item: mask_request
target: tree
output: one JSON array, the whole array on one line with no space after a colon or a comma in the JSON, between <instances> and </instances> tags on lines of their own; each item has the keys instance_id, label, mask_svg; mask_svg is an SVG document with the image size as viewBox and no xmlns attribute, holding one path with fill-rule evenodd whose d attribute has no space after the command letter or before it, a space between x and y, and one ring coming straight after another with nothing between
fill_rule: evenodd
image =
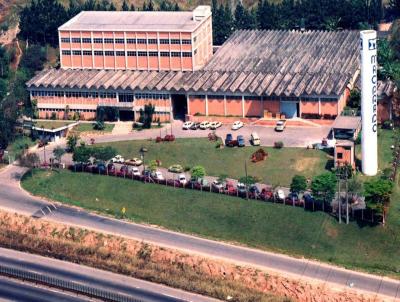
<instances>
[{"instance_id":1,"label":"tree","mask_svg":"<svg viewBox=\"0 0 400 302\"><path fill-rule=\"evenodd\" d=\"M151 128L151 124L153 120L153 115L155 111L155 109L154 105L150 104L146 104L144 107L144 111L143 109L140 109L140 113L139 122L143 123L143 128L149 129Z\"/></svg>"},{"instance_id":2,"label":"tree","mask_svg":"<svg viewBox=\"0 0 400 302\"><path fill-rule=\"evenodd\" d=\"M352 108L359 110L360 110L361 106L361 95L359 90L355 89L354 89L352 90L351 90L349 98L347 105Z\"/></svg>"},{"instance_id":3,"label":"tree","mask_svg":"<svg viewBox=\"0 0 400 302\"><path fill-rule=\"evenodd\" d=\"M77 133L71 133L67 138L67 144L68 150L73 153L76 147L80 137L79 136Z\"/></svg>"},{"instance_id":4,"label":"tree","mask_svg":"<svg viewBox=\"0 0 400 302\"><path fill-rule=\"evenodd\" d=\"M62 156L66 153L65 149L59 146L57 146L53 151L53 155L56 160L57 160L59 164L61 161Z\"/></svg>"},{"instance_id":5,"label":"tree","mask_svg":"<svg viewBox=\"0 0 400 302\"><path fill-rule=\"evenodd\" d=\"M114 2L111 2L108 8L108 11L116 11L117 10L114 4L112 3Z\"/></svg>"},{"instance_id":6,"label":"tree","mask_svg":"<svg viewBox=\"0 0 400 302\"><path fill-rule=\"evenodd\" d=\"M130 9L130 11L135 11L136 9L134 5L135 4L131 4Z\"/></svg>"},{"instance_id":7,"label":"tree","mask_svg":"<svg viewBox=\"0 0 400 302\"><path fill-rule=\"evenodd\" d=\"M105 146L107 147L98 147L90 148L90 155L97 160L103 162L107 162L113 158L117 153L116 149L110 146Z\"/></svg>"},{"instance_id":8,"label":"tree","mask_svg":"<svg viewBox=\"0 0 400 302\"><path fill-rule=\"evenodd\" d=\"M307 180L305 176L299 175L294 175L294 178L293 176L292 181L290 187L290 191L294 193L298 193L303 192L307 189Z\"/></svg>"},{"instance_id":9,"label":"tree","mask_svg":"<svg viewBox=\"0 0 400 302\"><path fill-rule=\"evenodd\" d=\"M234 27L237 29L253 29L256 27L255 16L252 12L243 7L242 3L239 1L236 7L234 17Z\"/></svg>"},{"instance_id":10,"label":"tree","mask_svg":"<svg viewBox=\"0 0 400 302\"><path fill-rule=\"evenodd\" d=\"M196 179L200 179L204 177L206 174L205 168L203 166L197 165L193 167L192 166L191 173L192 178Z\"/></svg>"},{"instance_id":11,"label":"tree","mask_svg":"<svg viewBox=\"0 0 400 302\"><path fill-rule=\"evenodd\" d=\"M385 225L386 210L388 205L390 201L390 196L392 192L393 187L393 183L391 181L382 179L376 179L369 181L365 182L364 187L364 194L366 203L369 208L375 210L378 214L382 215L383 223Z\"/></svg>"},{"instance_id":12,"label":"tree","mask_svg":"<svg viewBox=\"0 0 400 302\"><path fill-rule=\"evenodd\" d=\"M156 160L151 160L149 163L149 169L151 172L155 172L157 170L158 164Z\"/></svg>"},{"instance_id":13,"label":"tree","mask_svg":"<svg viewBox=\"0 0 400 302\"><path fill-rule=\"evenodd\" d=\"M129 11L129 7L126 1L127 0L124 0L122 4L122 11Z\"/></svg>"},{"instance_id":14,"label":"tree","mask_svg":"<svg viewBox=\"0 0 400 302\"><path fill-rule=\"evenodd\" d=\"M40 161L40 160L39 156L35 153L28 153L20 158L20 164L25 167L29 168L29 170L31 170L39 165Z\"/></svg>"},{"instance_id":15,"label":"tree","mask_svg":"<svg viewBox=\"0 0 400 302\"><path fill-rule=\"evenodd\" d=\"M256 182L257 184L258 179L256 177L252 176L244 176L239 179L239 182L245 184L246 186L250 186L255 184Z\"/></svg>"},{"instance_id":16,"label":"tree","mask_svg":"<svg viewBox=\"0 0 400 302\"><path fill-rule=\"evenodd\" d=\"M323 207L323 211L324 209L325 202L330 202L333 198L335 194L336 185L337 181L336 177L333 173L329 172L328 172L321 174L314 177L312 181L311 187L315 200L322 202Z\"/></svg>"},{"instance_id":17,"label":"tree","mask_svg":"<svg viewBox=\"0 0 400 302\"><path fill-rule=\"evenodd\" d=\"M220 174L217 180L218 182L222 183L226 182L226 180L228 176L225 174Z\"/></svg>"},{"instance_id":18,"label":"tree","mask_svg":"<svg viewBox=\"0 0 400 302\"><path fill-rule=\"evenodd\" d=\"M88 163L91 156L91 150L84 145L82 145L74 149L73 156L73 161L77 163Z\"/></svg>"}]
</instances>

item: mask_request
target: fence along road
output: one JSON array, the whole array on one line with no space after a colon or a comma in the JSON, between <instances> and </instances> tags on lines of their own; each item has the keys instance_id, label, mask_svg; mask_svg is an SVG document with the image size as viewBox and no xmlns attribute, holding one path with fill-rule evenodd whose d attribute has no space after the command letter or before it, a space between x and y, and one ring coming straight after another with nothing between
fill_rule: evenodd
<instances>
[{"instance_id":1,"label":"fence along road","mask_svg":"<svg viewBox=\"0 0 400 302\"><path fill-rule=\"evenodd\" d=\"M369 274L360 273L319 262L305 259L299 259L279 254L261 251L219 242L138 224L130 223L98 215L79 209L59 204L57 209L42 218L61 223L70 224L90 229L124 236L138 240L153 243L159 245L219 258L239 264L247 264L269 270L274 270L286 274L293 274L297 279L308 278L328 284L333 283L335 287L352 288L386 296L392 298L388 301L400 301L399 297L400 281ZM0 175L0 182L3 186L0 190L0 208L31 215L50 203L36 197L33 197L21 189L19 185L19 179L24 172L24 168L14 166L5 169Z\"/></svg>"},{"instance_id":2,"label":"fence along road","mask_svg":"<svg viewBox=\"0 0 400 302\"><path fill-rule=\"evenodd\" d=\"M65 290L102 300L108 301L127 302L182 302L186 301L215 302L217 300L171 288L161 285L88 267L72 263L16 251L2 248L0 248L0 275L4 275L15 278L46 285L47 286Z\"/></svg>"}]
</instances>

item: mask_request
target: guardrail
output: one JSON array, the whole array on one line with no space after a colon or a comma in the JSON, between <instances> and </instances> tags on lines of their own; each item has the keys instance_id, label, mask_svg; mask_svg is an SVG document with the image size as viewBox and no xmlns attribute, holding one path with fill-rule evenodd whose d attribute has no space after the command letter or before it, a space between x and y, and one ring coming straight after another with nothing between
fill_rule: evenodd
<instances>
[{"instance_id":1,"label":"guardrail","mask_svg":"<svg viewBox=\"0 0 400 302\"><path fill-rule=\"evenodd\" d=\"M18 268L2 265L0 265L0 275L4 275L18 279L23 280L41 284L52 287L77 293L82 294L89 297L101 299L106 301L125 302L142 302L144 301L131 296L118 293L112 292L96 287L89 286L84 284L64 279L54 277Z\"/></svg>"}]
</instances>

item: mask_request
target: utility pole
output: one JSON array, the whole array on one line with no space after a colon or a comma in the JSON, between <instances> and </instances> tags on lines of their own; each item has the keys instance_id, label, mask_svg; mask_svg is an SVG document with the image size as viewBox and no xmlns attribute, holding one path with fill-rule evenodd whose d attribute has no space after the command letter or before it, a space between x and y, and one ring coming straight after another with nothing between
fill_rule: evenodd
<instances>
[{"instance_id":1,"label":"utility pole","mask_svg":"<svg viewBox=\"0 0 400 302\"><path fill-rule=\"evenodd\" d=\"M349 224L349 211L348 194L348 175L346 170L345 178L346 190L345 194L347 195L345 195L346 201L346 224Z\"/></svg>"},{"instance_id":2,"label":"utility pole","mask_svg":"<svg viewBox=\"0 0 400 302\"><path fill-rule=\"evenodd\" d=\"M342 223L341 218L342 218L341 215L341 196L340 192L341 188L341 170L339 166L337 171L338 183L338 190L337 194L338 198L338 212L339 212L338 216L339 224L341 224Z\"/></svg>"},{"instance_id":3,"label":"utility pole","mask_svg":"<svg viewBox=\"0 0 400 302\"><path fill-rule=\"evenodd\" d=\"M245 159L245 175L246 183L245 181L246 194L246 198L248 201L248 179L247 166L247 162Z\"/></svg>"}]
</instances>

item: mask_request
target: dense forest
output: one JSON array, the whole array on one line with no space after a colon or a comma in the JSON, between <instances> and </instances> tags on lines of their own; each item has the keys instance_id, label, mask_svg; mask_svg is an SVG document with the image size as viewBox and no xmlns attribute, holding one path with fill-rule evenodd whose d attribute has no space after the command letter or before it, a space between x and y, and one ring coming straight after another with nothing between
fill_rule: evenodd
<instances>
[{"instance_id":1,"label":"dense forest","mask_svg":"<svg viewBox=\"0 0 400 302\"><path fill-rule=\"evenodd\" d=\"M105 10L110 11L119 10L132 11L136 10L151 11L156 10L167 11L176 11L181 9L177 3L166 0L158 1L156 5L152 0L146 0L141 7L135 7L125 0L117 8L112 2L105 0L69 0L67 7L57 0L31 0L30 4L24 7L20 13L20 28L19 39L25 41L24 45L30 46L25 48L18 70L10 70L10 64L13 56L12 51L0 46L0 148L5 148L15 137L14 127L18 116L22 114L33 116L35 111L34 105L29 100L25 87L25 82L32 77L35 71L42 69L46 59L46 48L50 45L57 48L58 40L57 28L62 24L83 10ZM383 6L381 0L304 0L300 1L290 0L283 0L279 2L271 2L267 0L260 0L251 7L245 7L238 0L236 6L232 7L232 1L225 3L221 1L211 0L213 19L213 36L215 45L221 45L231 34L235 29L312 29L325 30L373 28L383 19L394 19L400 17L400 0L391 0L388 6ZM385 42L381 44L380 56L383 68L381 73L384 77L396 80L400 78L400 55L399 39L395 38L391 43Z\"/></svg>"}]
</instances>

